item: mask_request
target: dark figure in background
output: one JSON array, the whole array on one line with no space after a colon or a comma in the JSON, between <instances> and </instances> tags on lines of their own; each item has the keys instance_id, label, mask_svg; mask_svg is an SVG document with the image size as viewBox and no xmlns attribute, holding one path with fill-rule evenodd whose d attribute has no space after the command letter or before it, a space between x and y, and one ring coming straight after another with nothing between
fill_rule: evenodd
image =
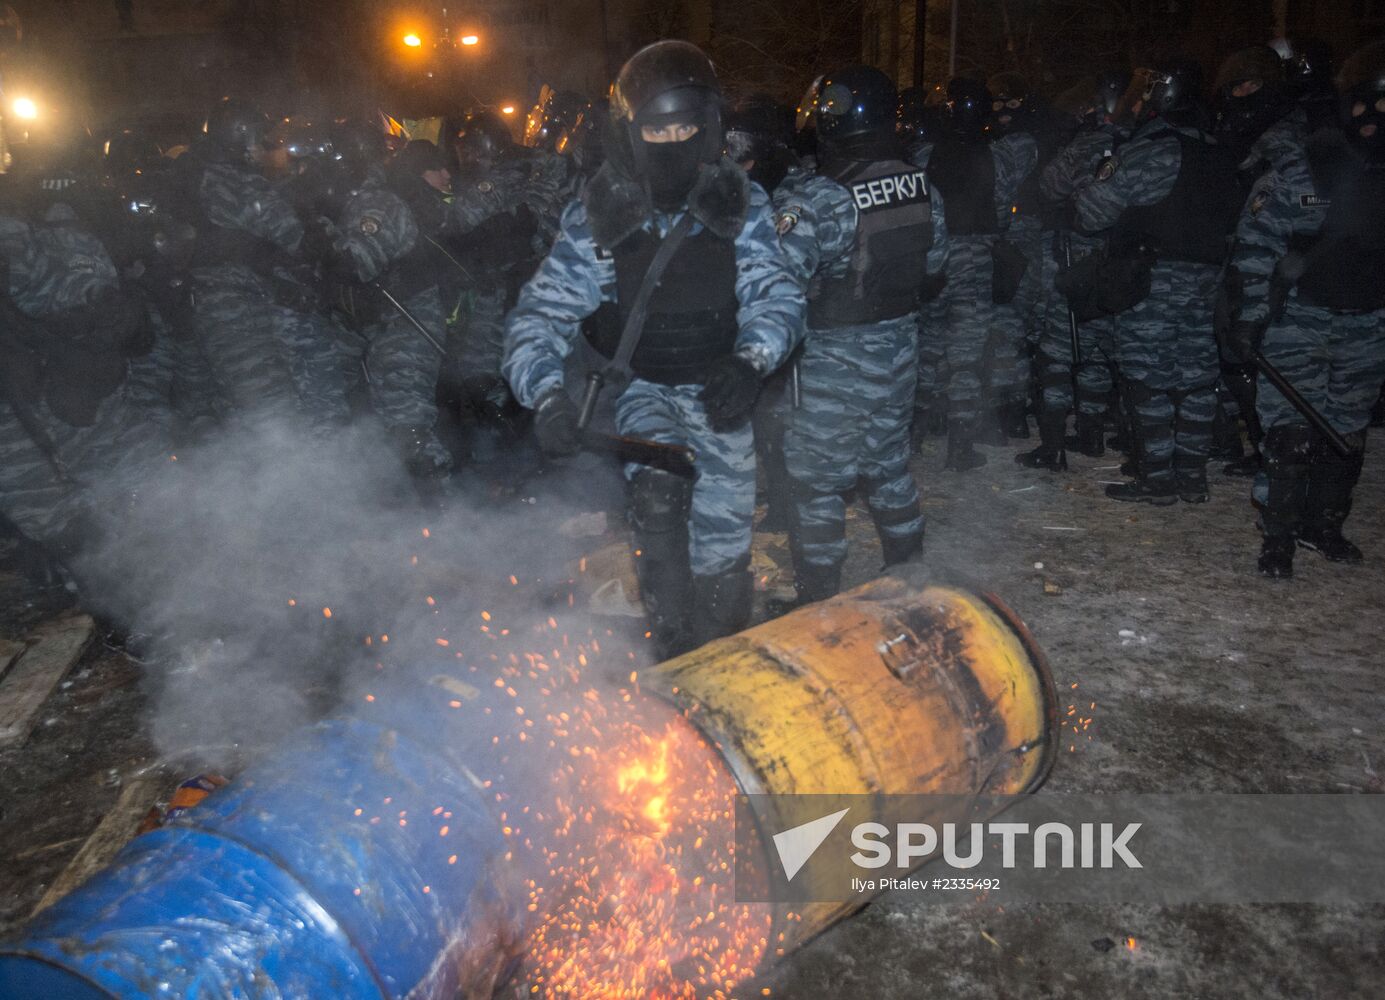
<instances>
[{"instance_id":1,"label":"dark figure in background","mask_svg":"<svg viewBox=\"0 0 1385 1000\"><path fill-rule=\"evenodd\" d=\"M364 362L372 408L392 437L411 474L426 481L447 475L452 459L435 434L437 418L436 390L446 323L439 288L440 255L432 244L447 220L442 194L426 183L426 171L446 169L441 154L434 148L433 159L405 149L401 163L388 177L384 169L384 135L369 122L345 122L333 132L333 151L343 191L349 193L339 218L321 236L332 272L354 285L355 300L365 304L355 326L363 345L356 362ZM425 328L421 332L403 311ZM388 301L387 291L404 309Z\"/></svg>"},{"instance_id":2,"label":"dark figure in background","mask_svg":"<svg viewBox=\"0 0 1385 1000\"><path fill-rule=\"evenodd\" d=\"M1078 134L1041 170L1040 190L1055 224L1043 258L1041 273L1046 294L1040 320L1041 328L1036 356L1039 380L1038 417L1040 442L1038 448L1016 455L1017 464L1056 471L1066 468L1066 420L1069 409L1075 412L1075 450L1095 458L1104 454L1104 415L1113 386L1114 319L1109 316L1089 318L1078 325L1079 365L1074 357L1069 302L1055 287L1061 271L1100 252L1105 240L1076 231L1073 225L1074 201L1082 189L1095 182L1099 166L1113 157L1118 146L1128 137L1128 131L1116 122L1119 103L1131 83L1129 70L1110 70L1098 76L1080 120Z\"/></svg>"},{"instance_id":3,"label":"dark figure in background","mask_svg":"<svg viewBox=\"0 0 1385 1000\"><path fill-rule=\"evenodd\" d=\"M648 309L630 365L632 375L616 400L616 427L619 433L695 449L697 480L645 465L627 464L640 586L658 653L665 657L743 628L750 611L753 587L749 568L755 493L754 441L749 421L763 380L784 362L802 334L803 297L780 252L768 195L723 154L720 87L709 59L690 43L667 41L645 47L625 64L613 88L605 164L564 212L559 237L507 317L505 373L519 402L534 409L538 442L551 454L573 454L580 447L576 405L566 390L565 361L583 334L596 354L612 359L659 248L677 238L660 282L648 290Z\"/></svg>"},{"instance_id":4,"label":"dark figure in background","mask_svg":"<svg viewBox=\"0 0 1385 1000\"><path fill-rule=\"evenodd\" d=\"M215 410L222 422L272 419L315 427L338 417L345 404L340 391L340 362L331 343L297 320L294 307L279 304L275 270L296 267L305 229L292 208L259 167L269 121L257 107L230 97L218 104L209 115L203 140L177 161L181 193L178 208L198 234L190 272L195 337L206 361L216 396Z\"/></svg>"},{"instance_id":5,"label":"dark figure in background","mask_svg":"<svg viewBox=\"0 0 1385 1000\"><path fill-rule=\"evenodd\" d=\"M920 557L925 527L917 486L907 466L918 369L919 306L926 284L939 278L948 258L948 234L942 205L921 166L907 161L896 127L897 94L890 79L873 67L850 66L824 76L809 109L817 133L818 161L816 173L792 172L774 194L780 238L791 267L808 297L808 320L801 361L802 407L793 411L785 441L786 464L795 498L790 540L799 603L823 600L838 591L846 553L846 493L860 486L879 536L886 567Z\"/></svg>"},{"instance_id":6,"label":"dark figure in background","mask_svg":"<svg viewBox=\"0 0 1385 1000\"><path fill-rule=\"evenodd\" d=\"M1033 138L1038 151L1038 165L1025 176L1015 196L1012 219L1006 240L1023 254L1024 272L1013 299L1017 338L1010 349L1016 364L1008 379L998 371L992 385L992 394L1001 401L997 421L989 425L991 442L1003 444L1006 438L1027 439L1029 435L1027 415L1029 391L1033 381L1033 359L1039 327L1038 306L1044 293L1045 233L1052 237L1056 220L1040 193L1040 174L1061 146L1065 133L1052 110L1032 89L1021 74L1010 72L994 75L987 83L992 95L992 132L997 138L1020 132Z\"/></svg>"},{"instance_id":7,"label":"dark figure in background","mask_svg":"<svg viewBox=\"0 0 1385 1000\"><path fill-rule=\"evenodd\" d=\"M1201 127L1206 118L1197 98L1201 73L1192 61L1172 56L1136 73L1127 101L1135 132L1098 169L1095 181L1076 195L1076 223L1089 234L1110 230L1107 256L1148 277L1148 291L1117 317L1116 353L1126 399L1137 427L1135 481L1106 487L1110 499L1168 505L1183 500L1193 504L1208 500L1206 470L1215 413L1219 359L1211 321L1217 279L1241 197L1234 159Z\"/></svg>"},{"instance_id":8,"label":"dark figure in background","mask_svg":"<svg viewBox=\"0 0 1385 1000\"><path fill-rule=\"evenodd\" d=\"M974 450L978 418L1001 419L999 411L1018 402L1014 378L1016 369L1015 346L1023 337L1013 299L1019 283L1014 272L1024 259L1002 239L1011 224L1012 210L1020 185L1037 164L1038 149L1033 137L1020 131L996 138L991 132L992 95L981 82L958 77L948 85L948 132L933 148L926 167L930 184L940 192L946 207L951 257L942 294L929 305L927 327L944 337L949 411L946 468L964 472L985 464L985 456Z\"/></svg>"},{"instance_id":9,"label":"dark figure in background","mask_svg":"<svg viewBox=\"0 0 1385 1000\"><path fill-rule=\"evenodd\" d=\"M1240 314L1228 329L1229 351L1246 362L1258 348L1353 447L1345 456L1328 446L1279 392L1262 380L1256 401L1264 429L1265 500L1262 509L1263 542L1258 565L1261 573L1274 579L1292 576L1295 545L1317 551L1333 562L1360 563L1363 553L1342 534L1362 467L1370 410L1385 374L1385 42L1373 42L1346 62L1339 77L1342 132L1320 131L1258 180L1241 214L1232 262L1244 280Z\"/></svg>"},{"instance_id":10,"label":"dark figure in background","mask_svg":"<svg viewBox=\"0 0 1385 1000\"><path fill-rule=\"evenodd\" d=\"M1335 70L1331 47L1321 39L1310 37L1277 39L1270 45L1283 61L1284 79L1288 95L1304 111L1309 135L1324 127L1336 127L1338 96L1333 78Z\"/></svg>"},{"instance_id":11,"label":"dark figure in background","mask_svg":"<svg viewBox=\"0 0 1385 1000\"><path fill-rule=\"evenodd\" d=\"M727 155L773 198L775 191L798 160L791 149L794 112L764 96L754 96L739 103L726 115L725 126ZM780 532L789 530L792 517L792 503L784 453L784 436L793 403L790 391L792 368L791 364L783 366L766 380L753 416L757 458L765 483L766 515L757 526L763 531Z\"/></svg>"},{"instance_id":12,"label":"dark figure in background","mask_svg":"<svg viewBox=\"0 0 1385 1000\"><path fill-rule=\"evenodd\" d=\"M1215 137L1236 159L1243 187L1247 192L1261 176L1288 158L1300 153L1306 134L1306 114L1291 98L1284 81L1284 65L1272 48L1257 46L1233 54L1220 66L1214 86L1216 113ZM1235 270L1227 270L1232 282L1223 282L1216 314L1221 355L1221 387L1235 404L1237 414L1245 423L1251 451L1243 457L1238 429L1225 404L1218 406L1215 446L1220 454L1235 459L1224 468L1226 475L1253 476L1260 470L1262 430L1256 412L1256 370L1226 356L1224 327L1236 305Z\"/></svg>"}]
</instances>

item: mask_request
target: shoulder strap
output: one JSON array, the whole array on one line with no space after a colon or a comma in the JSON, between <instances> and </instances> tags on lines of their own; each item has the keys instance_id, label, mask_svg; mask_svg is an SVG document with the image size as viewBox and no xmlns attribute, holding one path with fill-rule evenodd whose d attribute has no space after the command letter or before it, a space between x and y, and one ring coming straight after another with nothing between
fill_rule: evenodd
<instances>
[{"instance_id":1,"label":"shoulder strap","mask_svg":"<svg viewBox=\"0 0 1385 1000\"><path fill-rule=\"evenodd\" d=\"M606 369L607 374L617 374L627 379L631 376L630 363L641 339L652 295L672 257L688 234L694 222L691 212L686 212L661 244L653 257L634 300L622 330L617 349Z\"/></svg>"}]
</instances>

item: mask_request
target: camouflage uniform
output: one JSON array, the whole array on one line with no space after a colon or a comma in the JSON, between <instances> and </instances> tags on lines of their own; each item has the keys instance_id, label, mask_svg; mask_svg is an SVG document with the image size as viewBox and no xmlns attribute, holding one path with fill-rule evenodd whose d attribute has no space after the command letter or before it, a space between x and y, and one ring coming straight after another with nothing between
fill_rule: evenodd
<instances>
[{"instance_id":1,"label":"camouflage uniform","mask_svg":"<svg viewBox=\"0 0 1385 1000\"><path fill-rule=\"evenodd\" d=\"M1153 264L1150 295L1118 318L1115 355L1121 374L1127 383L1139 437L1139 464L1143 482L1169 493L1176 478L1190 498L1205 497L1205 471L1217 402L1214 388L1219 375L1219 353L1210 327L1218 272L1218 265L1160 258ZM1098 171L1097 180L1076 194L1078 225L1091 234L1112 227L1130 207L1159 205L1172 193L1182 168L1183 148L1168 122L1157 118L1138 129ZM1194 127L1179 127L1175 130L1196 140L1206 136Z\"/></svg>"},{"instance_id":2,"label":"camouflage uniform","mask_svg":"<svg viewBox=\"0 0 1385 1000\"><path fill-rule=\"evenodd\" d=\"M698 477L692 492L689 540L690 569L698 576L715 577L745 563L750 549L755 493L754 435L749 423L736 430L719 432L710 429L697 385L665 385L635 377L617 399L615 416L618 433L692 448L697 454ZM616 275L613 259L594 242L584 202L574 201L563 213L558 239L506 318L506 343L503 371L519 403L530 408L550 390L564 386L565 362L578 342L580 323L604 302L614 301ZM734 352L765 376L781 364L798 341L802 326L803 296L784 265L767 194L751 184L748 214L735 240L738 337ZM658 215L644 226L667 235L679 218ZM627 465L627 478L632 478L644 467ZM693 238L704 228L697 222L689 234Z\"/></svg>"},{"instance_id":3,"label":"camouflage uniform","mask_svg":"<svg viewBox=\"0 0 1385 1000\"><path fill-rule=\"evenodd\" d=\"M973 423L982 409L983 389L989 404L997 405L1023 396L1024 386L1017 383L1017 346L1023 339L1023 321L1016 304L996 305L992 298L992 247L1010 226L1013 204L1021 183L1037 164L1037 145L1032 136L1018 132L989 143L995 172L994 203L999 233L951 234L947 280L941 295L929 306L925 328L941 332L948 371L947 388L950 420Z\"/></svg>"},{"instance_id":4,"label":"camouflage uniform","mask_svg":"<svg viewBox=\"0 0 1385 1000\"><path fill-rule=\"evenodd\" d=\"M1061 238L1068 237L1073 263L1101 249L1103 240L1071 231L1058 235L1043 260L1044 287L1051 292L1043 305L1038 358L1042 411L1065 413L1074 408L1080 419L1100 419L1113 386L1111 354L1114 348L1115 318L1103 317L1080 324L1079 331L1082 365L1077 369L1078 397L1074 407L1071 334L1067 299L1053 288L1062 256ZM1043 196L1056 202L1068 202L1094 180L1098 166L1111 156L1120 137L1113 127L1103 127L1082 132L1045 167L1040 181Z\"/></svg>"},{"instance_id":5,"label":"camouflage uniform","mask_svg":"<svg viewBox=\"0 0 1385 1000\"><path fill-rule=\"evenodd\" d=\"M1278 160L1257 182L1239 219L1232 262L1243 278L1242 321L1267 326L1262 353L1327 421L1357 449L1351 456L1340 456L1313 435L1302 415L1262 377L1258 386L1257 409L1266 433L1265 448L1267 483L1262 482L1266 533L1303 537L1327 529L1338 534L1351 508L1351 492L1360 473L1369 416L1385 374L1385 309L1368 312L1336 311L1305 300L1297 288L1290 291L1280 316L1271 316L1271 275L1296 241L1316 235L1326 222L1331 202L1317 186L1303 143Z\"/></svg>"},{"instance_id":6,"label":"camouflage uniform","mask_svg":"<svg viewBox=\"0 0 1385 1000\"><path fill-rule=\"evenodd\" d=\"M921 537L924 528L917 486L907 467L918 371L919 313L915 312L874 323L824 329L808 327L800 367L802 406L791 414L784 445L786 466L795 494L795 557L814 567L840 567L846 556L845 494L861 482L889 563L900 560L891 554ZM795 170L777 187L774 198L783 248L794 276L810 295L813 277L846 275L857 240L858 211L851 191L833 179ZM948 261L949 243L940 194L930 186L928 197L933 232L927 259L928 273L940 274Z\"/></svg>"},{"instance_id":7,"label":"camouflage uniform","mask_svg":"<svg viewBox=\"0 0 1385 1000\"><path fill-rule=\"evenodd\" d=\"M154 471L169 461L171 416L167 401L171 373L164 353L155 351L127 361L124 381L97 404L92 420L79 427L57 416L43 395L23 403L0 395L0 512L28 537L39 542L58 542L80 517L100 516L117 527L122 513ZM75 224L70 215L59 215L49 223L31 228L13 218L0 218L0 255L9 263L9 298L20 312L40 322L68 310L88 305L96 295L118 288L116 268L98 239ZM64 372L51 370L48 379L63 379Z\"/></svg>"},{"instance_id":8,"label":"camouflage uniform","mask_svg":"<svg viewBox=\"0 0 1385 1000\"><path fill-rule=\"evenodd\" d=\"M222 260L199 257L192 270L192 298L195 334L217 393L215 409L222 421L257 416L298 422L302 410L314 422L319 417L300 395L300 378L312 384L308 397L331 398L339 364L324 370L319 362L326 350L316 330L294 321L275 300L274 287L268 275L273 256L291 254L299 248L304 229L292 209L263 175L249 168L225 163L207 163L196 185L202 223L213 228L201 234L202 243L214 245L230 233L261 243L260 260L252 262L247 252ZM305 342L304 361L295 356Z\"/></svg>"},{"instance_id":9,"label":"camouflage uniform","mask_svg":"<svg viewBox=\"0 0 1385 1000\"><path fill-rule=\"evenodd\" d=\"M381 296L376 304L382 318L362 331L367 342L359 348L370 377L369 391L374 411L391 431L410 438L405 447L413 450L412 456L441 470L450 465L450 458L433 431L437 418L436 388L441 366L441 354L399 311ZM345 206L338 224L334 251L354 281L391 288L389 269L414 251L422 237L411 210L399 196L385 187L378 174L372 174ZM431 334L439 344L445 343L447 322L436 281L418 288L391 290L405 307Z\"/></svg>"}]
</instances>

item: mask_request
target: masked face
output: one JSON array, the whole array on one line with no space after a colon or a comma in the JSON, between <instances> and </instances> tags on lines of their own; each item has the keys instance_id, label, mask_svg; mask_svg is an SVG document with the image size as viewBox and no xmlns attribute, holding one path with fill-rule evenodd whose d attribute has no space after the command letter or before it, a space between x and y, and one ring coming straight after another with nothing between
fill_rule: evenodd
<instances>
[{"instance_id":1,"label":"masked face","mask_svg":"<svg viewBox=\"0 0 1385 1000\"><path fill-rule=\"evenodd\" d=\"M675 123L658 126L642 126L641 133L650 192L655 207L663 211L674 211L683 206L697 179L701 163L702 143L698 140L699 126L683 123Z\"/></svg>"},{"instance_id":2,"label":"masked face","mask_svg":"<svg viewBox=\"0 0 1385 1000\"><path fill-rule=\"evenodd\" d=\"M1256 81L1244 81L1226 88L1216 124L1216 138L1239 156L1244 156L1258 137L1281 116L1282 110L1275 92Z\"/></svg>"},{"instance_id":3,"label":"masked face","mask_svg":"<svg viewBox=\"0 0 1385 1000\"><path fill-rule=\"evenodd\" d=\"M1369 158L1375 162L1385 161L1385 93L1356 93L1347 98L1345 131L1348 139Z\"/></svg>"}]
</instances>

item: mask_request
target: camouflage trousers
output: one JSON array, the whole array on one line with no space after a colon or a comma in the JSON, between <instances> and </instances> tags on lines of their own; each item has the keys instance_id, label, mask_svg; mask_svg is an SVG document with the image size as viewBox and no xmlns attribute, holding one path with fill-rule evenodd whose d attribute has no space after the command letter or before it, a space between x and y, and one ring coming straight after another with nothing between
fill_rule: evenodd
<instances>
[{"instance_id":1,"label":"camouflage trousers","mask_svg":"<svg viewBox=\"0 0 1385 1000\"><path fill-rule=\"evenodd\" d=\"M321 313L301 311L274 304L272 308L274 330L287 354L299 406L311 424L325 432L348 423L350 416L342 334L335 327L335 321Z\"/></svg>"},{"instance_id":2,"label":"camouflage trousers","mask_svg":"<svg viewBox=\"0 0 1385 1000\"><path fill-rule=\"evenodd\" d=\"M379 306L383 310L381 320L366 327L360 338L344 351L349 364L368 378L368 391L372 409L384 425L392 430L415 429L421 437L422 452L431 460L446 467L452 460L434 432L438 416L436 392L443 359L438 351L408 320L385 300ZM429 288L401 301L406 310L427 329L439 345L445 345L447 334L442 301L437 288Z\"/></svg>"},{"instance_id":3,"label":"camouflage trousers","mask_svg":"<svg viewBox=\"0 0 1385 1000\"><path fill-rule=\"evenodd\" d=\"M267 285L244 268L228 268L224 274L210 278L199 273L193 292L194 331L215 397L212 408L223 423L255 419L277 419L291 425L299 419L297 387L284 335L277 329L283 322L282 310L273 302Z\"/></svg>"},{"instance_id":4,"label":"camouflage trousers","mask_svg":"<svg viewBox=\"0 0 1385 1000\"><path fill-rule=\"evenodd\" d=\"M918 319L912 315L872 325L809 331L800 363L801 407L791 414L784 444L786 467L795 495L795 546L805 563L837 566L846 558L845 494L860 483L875 524L882 537L905 538L923 531L918 489L907 467L918 366Z\"/></svg>"},{"instance_id":5,"label":"camouflage trousers","mask_svg":"<svg viewBox=\"0 0 1385 1000\"><path fill-rule=\"evenodd\" d=\"M1114 382L1113 361L1116 323L1114 317L1102 317L1079 324L1078 334L1081 362L1076 371L1077 397L1074 401L1072 340L1067 298L1055 288L1061 248L1054 233L1053 251L1042 254L1041 273L1046 293L1039 310L1039 332L1035 357L1042 409L1072 411L1089 416L1104 414ZM1072 257L1075 262L1092 251L1099 242L1072 236Z\"/></svg>"},{"instance_id":6,"label":"camouflage trousers","mask_svg":"<svg viewBox=\"0 0 1385 1000\"><path fill-rule=\"evenodd\" d=\"M1018 319L1018 338L1014 348L1016 368L1010 380L1012 390L1026 395L1034 379L1034 361L1043 331L1044 314L1053 289L1053 276L1057 270L1051 251L1053 233L1044 231L1038 218L1031 215L1016 215L1006 238L1024 254L1027 265L1012 306Z\"/></svg>"},{"instance_id":7,"label":"camouflage trousers","mask_svg":"<svg viewBox=\"0 0 1385 1000\"><path fill-rule=\"evenodd\" d=\"M731 571L744 562L750 552L756 490L754 436L750 421L732 431L715 431L709 426L704 405L696 398L703 388L699 384L670 386L634 379L616 401L615 421L618 434L691 448L696 454L697 476L693 486L689 519L689 562L693 575L713 576ZM632 479L646 466L630 463L625 466L626 479Z\"/></svg>"},{"instance_id":8,"label":"camouflage trousers","mask_svg":"<svg viewBox=\"0 0 1385 1000\"><path fill-rule=\"evenodd\" d=\"M1208 265L1173 261L1154 264L1149 297L1117 318L1115 356L1134 415L1137 430L1142 475L1155 479L1172 476L1177 469L1200 475L1210 450L1217 401L1214 387L1219 377L1219 356L1211 325L1217 269Z\"/></svg>"},{"instance_id":9,"label":"camouflage trousers","mask_svg":"<svg viewBox=\"0 0 1385 1000\"><path fill-rule=\"evenodd\" d=\"M167 378L158 349L151 355L132 361L125 383L100 404L90 427L74 427L55 417L42 399L29 408L28 421L21 421L12 402L0 401L0 512L34 542L54 541L81 516L96 516L118 529L125 509L136 500L143 484L171 459L170 431L171 415L166 396ZM25 423L35 425L44 441L36 440Z\"/></svg>"},{"instance_id":10,"label":"camouflage trousers","mask_svg":"<svg viewBox=\"0 0 1385 1000\"><path fill-rule=\"evenodd\" d=\"M1026 387L1020 375L1019 348L1024 338L1023 320L1014 303L999 306L992 301L992 236L968 236L952 238L946 283L939 297L925 306L923 327L935 341L924 357L936 370L921 377L925 385L937 387L947 395L949 418L973 421L982 409L1023 397Z\"/></svg>"},{"instance_id":11,"label":"camouflage trousers","mask_svg":"<svg viewBox=\"0 0 1385 1000\"><path fill-rule=\"evenodd\" d=\"M1266 332L1262 353L1334 428L1344 435L1357 433L1368 425L1371 411L1385 376L1385 311L1353 315L1337 313L1290 298L1283 319ZM1281 423L1304 423L1302 416L1262 376L1257 393L1257 409L1265 429Z\"/></svg>"}]
</instances>

